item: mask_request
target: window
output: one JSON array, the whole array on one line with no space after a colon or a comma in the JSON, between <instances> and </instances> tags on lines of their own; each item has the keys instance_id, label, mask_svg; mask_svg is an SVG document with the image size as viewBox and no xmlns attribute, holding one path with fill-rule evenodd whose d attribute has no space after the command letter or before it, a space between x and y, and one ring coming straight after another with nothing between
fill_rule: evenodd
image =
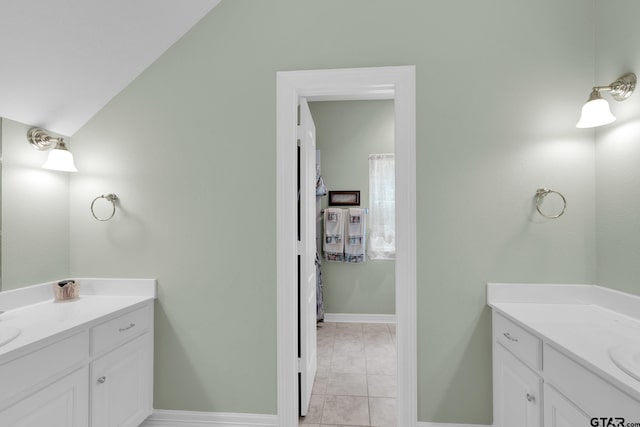
<instances>
[{"instance_id":1,"label":"window","mask_svg":"<svg viewBox=\"0 0 640 427\"><path fill-rule=\"evenodd\" d=\"M369 226L368 255L371 260L395 259L396 246L395 241L395 167L394 154L370 154L369 159Z\"/></svg>"}]
</instances>

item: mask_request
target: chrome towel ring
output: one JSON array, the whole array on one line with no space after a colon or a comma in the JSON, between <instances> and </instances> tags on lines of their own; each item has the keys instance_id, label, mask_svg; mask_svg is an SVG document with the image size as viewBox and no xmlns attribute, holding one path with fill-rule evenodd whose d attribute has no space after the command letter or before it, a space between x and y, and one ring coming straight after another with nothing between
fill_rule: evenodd
<instances>
[{"instance_id":1,"label":"chrome towel ring","mask_svg":"<svg viewBox=\"0 0 640 427\"><path fill-rule=\"evenodd\" d=\"M567 202L564 196L560 192L550 189L540 188L536 190L536 208L539 213L546 218L551 219L556 219L564 214L567 206ZM550 193L554 193L558 195L562 199L563 203L563 207L560 213L556 215L548 215L542 212L540 208L540 205L543 199Z\"/></svg>"},{"instance_id":2,"label":"chrome towel ring","mask_svg":"<svg viewBox=\"0 0 640 427\"><path fill-rule=\"evenodd\" d=\"M93 216L96 220L101 221L107 221L111 219L115 215L116 209L116 202L118 198L115 194L111 193L106 195L101 195L97 197L92 201L90 209ZM106 218L100 218L96 215L94 210L94 206L97 200L103 198L112 203L112 211L110 215Z\"/></svg>"}]
</instances>

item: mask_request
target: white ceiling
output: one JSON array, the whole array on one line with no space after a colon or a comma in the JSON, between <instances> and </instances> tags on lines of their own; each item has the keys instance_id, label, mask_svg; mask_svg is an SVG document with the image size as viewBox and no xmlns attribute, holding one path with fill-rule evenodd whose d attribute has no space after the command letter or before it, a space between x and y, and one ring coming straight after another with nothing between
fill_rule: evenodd
<instances>
[{"instance_id":1,"label":"white ceiling","mask_svg":"<svg viewBox=\"0 0 640 427\"><path fill-rule=\"evenodd\" d=\"M53 131L65 135L72 135L206 14L222 0L0 0L0 116Z\"/></svg>"}]
</instances>

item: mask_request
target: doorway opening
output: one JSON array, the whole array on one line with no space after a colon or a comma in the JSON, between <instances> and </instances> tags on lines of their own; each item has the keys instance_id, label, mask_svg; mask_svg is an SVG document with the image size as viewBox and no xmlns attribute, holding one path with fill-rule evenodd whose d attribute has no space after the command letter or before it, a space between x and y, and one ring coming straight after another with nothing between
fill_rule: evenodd
<instances>
[{"instance_id":1,"label":"doorway opening","mask_svg":"<svg viewBox=\"0 0 640 427\"><path fill-rule=\"evenodd\" d=\"M332 101L310 102L309 107L316 131L316 198L316 227L317 279L316 306L317 334L316 344L317 368L311 390L301 383L301 426L313 424L371 426L376 425L396 425L397 371L397 354L395 342L395 231L394 116L394 102L390 100L368 100L364 101ZM306 299L301 295L301 304Z\"/></svg>"},{"instance_id":2,"label":"doorway opening","mask_svg":"<svg viewBox=\"0 0 640 427\"><path fill-rule=\"evenodd\" d=\"M413 427L417 421L417 385L416 286L415 123L415 66L279 72L277 76L277 306L278 414L280 427L296 427L298 423L299 360L298 355L298 294L299 255L306 244L298 241L297 219L298 215L297 199L298 107L303 99L312 101L389 99L394 101L396 157L396 246L395 301L397 329L398 378L397 409L398 425Z\"/></svg>"}]
</instances>

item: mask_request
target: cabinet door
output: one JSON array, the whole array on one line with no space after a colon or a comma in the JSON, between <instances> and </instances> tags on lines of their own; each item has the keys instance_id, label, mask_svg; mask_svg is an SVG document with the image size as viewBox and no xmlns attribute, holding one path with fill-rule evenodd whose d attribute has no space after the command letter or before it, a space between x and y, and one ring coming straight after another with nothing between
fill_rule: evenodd
<instances>
[{"instance_id":1,"label":"cabinet door","mask_svg":"<svg viewBox=\"0 0 640 427\"><path fill-rule=\"evenodd\" d=\"M496 427L542 427L542 379L506 350L499 344L494 344L494 415Z\"/></svg>"},{"instance_id":2,"label":"cabinet door","mask_svg":"<svg viewBox=\"0 0 640 427\"><path fill-rule=\"evenodd\" d=\"M545 427L582 427L589 426L591 418L581 411L562 395L549 385L544 384L544 399Z\"/></svg>"},{"instance_id":3,"label":"cabinet door","mask_svg":"<svg viewBox=\"0 0 640 427\"><path fill-rule=\"evenodd\" d=\"M87 383L88 375L87 368L82 368L45 387L26 398L0 411L0 426L23 427L85 427L88 423L88 390Z\"/></svg>"},{"instance_id":4,"label":"cabinet door","mask_svg":"<svg viewBox=\"0 0 640 427\"><path fill-rule=\"evenodd\" d=\"M147 333L118 348L93 362L91 369L92 394L91 399L91 410L92 427L137 427L152 412L152 375L153 371L152 338L151 333Z\"/></svg>"}]
</instances>

